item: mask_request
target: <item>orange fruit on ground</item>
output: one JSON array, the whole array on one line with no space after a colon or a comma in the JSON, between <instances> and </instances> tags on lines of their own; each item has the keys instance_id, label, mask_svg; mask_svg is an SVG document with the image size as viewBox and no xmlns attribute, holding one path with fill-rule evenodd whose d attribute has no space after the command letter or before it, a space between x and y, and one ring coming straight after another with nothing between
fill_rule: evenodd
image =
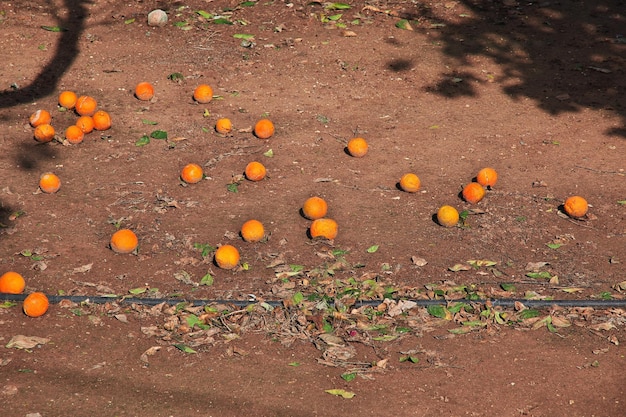
<instances>
[{"instance_id":1,"label":"orange fruit on ground","mask_svg":"<svg viewBox=\"0 0 626 417\"><path fill-rule=\"evenodd\" d=\"M330 240L334 239L337 235L338 231L338 227L337 223L333 220L328 218L321 218L313 221L310 227L310 234L312 238L323 237Z\"/></svg>"},{"instance_id":2,"label":"orange fruit on ground","mask_svg":"<svg viewBox=\"0 0 626 417\"><path fill-rule=\"evenodd\" d=\"M482 169L478 172L476 178L477 182L484 187L488 187L490 188L494 186L497 182L498 176L497 172L492 168L487 167Z\"/></svg>"},{"instance_id":3,"label":"orange fruit on ground","mask_svg":"<svg viewBox=\"0 0 626 417\"><path fill-rule=\"evenodd\" d=\"M347 149L349 154L354 157L362 157L366 155L368 151L368 144L366 140L362 138L358 137L359 138L354 138L349 141L347 145Z\"/></svg>"},{"instance_id":4,"label":"orange fruit on ground","mask_svg":"<svg viewBox=\"0 0 626 417\"><path fill-rule=\"evenodd\" d=\"M588 210L588 205L587 201L583 197L577 196L571 196L566 199L564 205L564 209L566 214L573 218L579 218L585 216Z\"/></svg>"},{"instance_id":5,"label":"orange fruit on ground","mask_svg":"<svg viewBox=\"0 0 626 417\"><path fill-rule=\"evenodd\" d=\"M39 186L42 191L46 193L53 193L57 192L60 188L61 182L58 176L53 173L48 172L41 175L39 183Z\"/></svg>"},{"instance_id":6,"label":"orange fruit on ground","mask_svg":"<svg viewBox=\"0 0 626 417\"><path fill-rule=\"evenodd\" d=\"M92 117L94 124L94 128L99 131L103 131L109 129L111 126L111 118L108 112L100 110L95 112Z\"/></svg>"},{"instance_id":7,"label":"orange fruit on ground","mask_svg":"<svg viewBox=\"0 0 626 417\"><path fill-rule=\"evenodd\" d=\"M32 127L36 127L45 124L50 124L52 119L51 115L47 110L43 110L42 109L38 110L29 117L29 122Z\"/></svg>"},{"instance_id":8,"label":"orange fruit on ground","mask_svg":"<svg viewBox=\"0 0 626 417\"><path fill-rule=\"evenodd\" d=\"M76 94L72 91L64 91L60 93L58 100L58 104L62 107L68 109L72 109L74 108L78 98Z\"/></svg>"},{"instance_id":9,"label":"orange fruit on ground","mask_svg":"<svg viewBox=\"0 0 626 417\"><path fill-rule=\"evenodd\" d=\"M418 176L412 173L407 173L402 176L399 183L400 187L403 191L412 193L417 192L420 188L421 184L420 180Z\"/></svg>"},{"instance_id":10,"label":"orange fruit on ground","mask_svg":"<svg viewBox=\"0 0 626 417\"><path fill-rule=\"evenodd\" d=\"M110 241L110 246L113 251L117 253L125 254L133 252L137 248L138 244L138 238L132 230L128 229L120 229L113 234Z\"/></svg>"},{"instance_id":11,"label":"orange fruit on ground","mask_svg":"<svg viewBox=\"0 0 626 417\"><path fill-rule=\"evenodd\" d=\"M0 278L0 293L20 294L24 291L25 285L25 281L22 275L16 272L12 271L8 271L3 274Z\"/></svg>"},{"instance_id":12,"label":"orange fruit on ground","mask_svg":"<svg viewBox=\"0 0 626 417\"><path fill-rule=\"evenodd\" d=\"M221 118L216 121L215 129L218 133L223 134L227 134L231 132L232 130L232 122L227 118Z\"/></svg>"},{"instance_id":13,"label":"orange fruit on ground","mask_svg":"<svg viewBox=\"0 0 626 417\"><path fill-rule=\"evenodd\" d=\"M97 101L93 97L89 96L80 96L77 100L75 106L75 110L79 115L83 116L87 115L92 117L96 110L97 106Z\"/></svg>"},{"instance_id":14,"label":"orange fruit on ground","mask_svg":"<svg viewBox=\"0 0 626 417\"><path fill-rule=\"evenodd\" d=\"M314 220L322 218L326 216L328 207L327 203L324 199L314 196L307 199L303 205L302 210L303 215L310 220Z\"/></svg>"},{"instance_id":15,"label":"orange fruit on ground","mask_svg":"<svg viewBox=\"0 0 626 417\"><path fill-rule=\"evenodd\" d=\"M226 244L219 247L214 254L214 258L215 262L220 268L225 269L233 269L239 264L240 256L238 249L231 245Z\"/></svg>"},{"instance_id":16,"label":"orange fruit on ground","mask_svg":"<svg viewBox=\"0 0 626 417\"><path fill-rule=\"evenodd\" d=\"M83 133L87 134L92 132L94 128L94 122L92 117L90 116L82 116L77 119L77 120L75 124L83 131Z\"/></svg>"},{"instance_id":17,"label":"orange fruit on ground","mask_svg":"<svg viewBox=\"0 0 626 417\"><path fill-rule=\"evenodd\" d=\"M72 125L67 128L65 132L65 139L72 144L78 144L82 142L84 138L84 133L81 128L75 125Z\"/></svg>"},{"instance_id":18,"label":"orange fruit on ground","mask_svg":"<svg viewBox=\"0 0 626 417\"><path fill-rule=\"evenodd\" d=\"M39 317L45 314L49 307L49 301L47 297L44 293L40 292L35 292L30 294L24 299L23 306L23 310L26 315L30 317Z\"/></svg>"},{"instance_id":19,"label":"orange fruit on ground","mask_svg":"<svg viewBox=\"0 0 626 417\"><path fill-rule=\"evenodd\" d=\"M187 164L182 170L180 177L185 183L192 184L196 183L200 181L204 178L203 169L198 165L194 163Z\"/></svg>"},{"instance_id":20,"label":"orange fruit on ground","mask_svg":"<svg viewBox=\"0 0 626 417\"><path fill-rule=\"evenodd\" d=\"M457 225L460 217L458 212L453 206L445 205L440 207L437 213L437 220L440 225L447 227L452 227Z\"/></svg>"},{"instance_id":21,"label":"orange fruit on ground","mask_svg":"<svg viewBox=\"0 0 626 417\"><path fill-rule=\"evenodd\" d=\"M242 225L241 230L241 235L243 239L247 242L257 242L261 240L265 235L265 230L263 225L260 221L252 219L247 221Z\"/></svg>"},{"instance_id":22,"label":"orange fruit on ground","mask_svg":"<svg viewBox=\"0 0 626 417\"><path fill-rule=\"evenodd\" d=\"M248 164L245 169L245 175L248 180L255 181L259 181L265 178L266 174L266 169L263 164L259 162L253 161Z\"/></svg>"},{"instance_id":23,"label":"orange fruit on ground","mask_svg":"<svg viewBox=\"0 0 626 417\"><path fill-rule=\"evenodd\" d=\"M152 84L148 82L141 82L135 86L135 96L142 101L146 101L151 100L154 96L154 88Z\"/></svg>"},{"instance_id":24,"label":"orange fruit on ground","mask_svg":"<svg viewBox=\"0 0 626 417\"><path fill-rule=\"evenodd\" d=\"M464 187L462 191L462 196L464 200L472 204L476 204L484 198L485 194L485 190L482 185L476 182L471 182Z\"/></svg>"},{"instance_id":25,"label":"orange fruit on ground","mask_svg":"<svg viewBox=\"0 0 626 417\"><path fill-rule=\"evenodd\" d=\"M193 95L194 100L200 103L205 104L210 102L213 98L213 90L210 86L205 84L201 84L195 88Z\"/></svg>"},{"instance_id":26,"label":"orange fruit on ground","mask_svg":"<svg viewBox=\"0 0 626 417\"><path fill-rule=\"evenodd\" d=\"M55 135L55 131L53 127L49 124L43 124L36 127L34 131L34 136L37 141L42 142L49 142L53 139Z\"/></svg>"},{"instance_id":27,"label":"orange fruit on ground","mask_svg":"<svg viewBox=\"0 0 626 417\"><path fill-rule=\"evenodd\" d=\"M257 121L254 127L254 135L261 139L267 139L271 137L275 132L275 127L272 121L268 119L262 119Z\"/></svg>"}]
</instances>

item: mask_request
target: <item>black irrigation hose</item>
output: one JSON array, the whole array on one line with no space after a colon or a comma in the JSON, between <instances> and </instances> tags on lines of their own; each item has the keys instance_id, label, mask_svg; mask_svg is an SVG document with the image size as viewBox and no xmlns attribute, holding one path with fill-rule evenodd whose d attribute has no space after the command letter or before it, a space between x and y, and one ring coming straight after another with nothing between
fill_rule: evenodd
<instances>
[{"instance_id":1,"label":"black irrigation hose","mask_svg":"<svg viewBox=\"0 0 626 417\"><path fill-rule=\"evenodd\" d=\"M440 299L436 300L410 299L404 301L410 301L421 307L454 303L482 304L489 303L493 306L508 307L514 307L516 303L521 303L528 308L546 308L554 306L568 308L582 307L605 308L626 308L626 299L618 300L591 300L587 299L577 300L533 300L505 298L501 299L484 299L474 300L464 299L448 300ZM72 296L48 295L49 301L54 304L66 300L77 303L87 302L97 304L104 304L110 302L116 302L128 304L136 304L152 306L163 303L171 305L186 302L198 306L216 304L233 305L237 307L244 307L261 302L265 303L273 307L281 306L284 302L280 300L258 300L254 299L246 300L200 299L168 298L153 298L86 296ZM0 293L0 300L7 301L23 301L27 294L12 294ZM360 300L355 303L355 307L370 306L378 306L382 300Z\"/></svg>"}]
</instances>

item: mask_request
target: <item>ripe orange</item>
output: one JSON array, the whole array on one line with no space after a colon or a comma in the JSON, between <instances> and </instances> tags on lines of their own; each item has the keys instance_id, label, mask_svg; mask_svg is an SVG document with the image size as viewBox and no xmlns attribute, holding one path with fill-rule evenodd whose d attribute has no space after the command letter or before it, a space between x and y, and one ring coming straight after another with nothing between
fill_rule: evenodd
<instances>
[{"instance_id":1,"label":"ripe orange","mask_svg":"<svg viewBox=\"0 0 626 417\"><path fill-rule=\"evenodd\" d=\"M571 196L566 199L564 206L564 210L570 217L575 218L580 218L586 215L588 209L588 205L587 201L583 197L577 196Z\"/></svg>"},{"instance_id":2,"label":"ripe orange","mask_svg":"<svg viewBox=\"0 0 626 417\"><path fill-rule=\"evenodd\" d=\"M89 96L80 96L77 100L75 106L75 110L79 115L83 116L87 115L92 117L96 110L97 106L97 101L93 97Z\"/></svg>"},{"instance_id":3,"label":"ripe orange","mask_svg":"<svg viewBox=\"0 0 626 417\"><path fill-rule=\"evenodd\" d=\"M368 144L365 139L358 137L359 138L354 138L349 141L347 146L348 152L351 156L356 157L362 157L366 155L368 151Z\"/></svg>"},{"instance_id":4,"label":"ripe orange","mask_svg":"<svg viewBox=\"0 0 626 417\"><path fill-rule=\"evenodd\" d=\"M266 177L266 169L262 163L254 161L248 164L245 169L245 174L246 178L252 181L259 181Z\"/></svg>"},{"instance_id":5,"label":"ripe orange","mask_svg":"<svg viewBox=\"0 0 626 417\"><path fill-rule=\"evenodd\" d=\"M34 136L37 141L42 142L49 142L53 139L55 135L55 131L53 127L49 124L41 124L35 128L34 132Z\"/></svg>"},{"instance_id":6,"label":"ripe orange","mask_svg":"<svg viewBox=\"0 0 626 417\"><path fill-rule=\"evenodd\" d=\"M272 121L268 119L261 119L255 124L254 128L254 132L255 136L261 139L267 139L271 137L275 132L275 127Z\"/></svg>"},{"instance_id":7,"label":"ripe orange","mask_svg":"<svg viewBox=\"0 0 626 417\"><path fill-rule=\"evenodd\" d=\"M72 144L78 144L82 142L84 138L84 133L81 128L75 125L72 125L67 128L65 132L65 136L66 140Z\"/></svg>"},{"instance_id":8,"label":"ripe orange","mask_svg":"<svg viewBox=\"0 0 626 417\"><path fill-rule=\"evenodd\" d=\"M25 281L22 275L16 272L9 271L3 274L0 278L0 293L20 294L24 291L25 285Z\"/></svg>"},{"instance_id":9,"label":"ripe orange","mask_svg":"<svg viewBox=\"0 0 626 417\"><path fill-rule=\"evenodd\" d=\"M94 128L99 131L108 130L111 126L111 118L108 112L100 110L95 112L93 116L92 116L94 124Z\"/></svg>"},{"instance_id":10,"label":"ripe orange","mask_svg":"<svg viewBox=\"0 0 626 417\"><path fill-rule=\"evenodd\" d=\"M407 173L401 177L399 184L400 184L400 187L403 191L412 193L417 192L420 188L421 184L420 180L418 176L412 173Z\"/></svg>"},{"instance_id":11,"label":"ripe orange","mask_svg":"<svg viewBox=\"0 0 626 417\"><path fill-rule=\"evenodd\" d=\"M87 134L92 132L94 128L94 121L92 117L90 116L82 116L77 119L76 124L83 132L83 133Z\"/></svg>"},{"instance_id":12,"label":"ripe orange","mask_svg":"<svg viewBox=\"0 0 626 417\"><path fill-rule=\"evenodd\" d=\"M45 314L49 307L49 301L47 297L44 293L40 292L35 292L30 294L24 299L23 306L23 310L26 315L30 317L39 317Z\"/></svg>"},{"instance_id":13,"label":"ripe orange","mask_svg":"<svg viewBox=\"0 0 626 417\"><path fill-rule=\"evenodd\" d=\"M337 223L333 220L328 218L321 218L313 221L310 227L310 234L312 238L323 237L330 240L334 239L337 235L338 231L338 227Z\"/></svg>"},{"instance_id":14,"label":"ripe orange","mask_svg":"<svg viewBox=\"0 0 626 417\"><path fill-rule=\"evenodd\" d=\"M47 110L43 110L42 109L38 110L29 117L29 122L32 127L37 127L44 124L50 124L52 119L51 115Z\"/></svg>"},{"instance_id":15,"label":"ripe orange","mask_svg":"<svg viewBox=\"0 0 626 417\"><path fill-rule=\"evenodd\" d=\"M139 100L146 101L151 100L154 96L154 88L152 84L148 82L141 82L135 86L135 95Z\"/></svg>"},{"instance_id":16,"label":"ripe orange","mask_svg":"<svg viewBox=\"0 0 626 417\"><path fill-rule=\"evenodd\" d=\"M137 248L138 244L138 238L132 230L128 229L120 229L113 234L110 241L110 246L113 251L117 253L125 254L133 252Z\"/></svg>"},{"instance_id":17,"label":"ripe orange","mask_svg":"<svg viewBox=\"0 0 626 417\"><path fill-rule=\"evenodd\" d=\"M322 218L326 216L328 207L327 203L324 199L314 196L307 199L303 205L302 210L303 215L310 220L314 220Z\"/></svg>"},{"instance_id":18,"label":"ripe orange","mask_svg":"<svg viewBox=\"0 0 626 417\"><path fill-rule=\"evenodd\" d=\"M59 105L64 108L68 109L72 109L74 108L78 98L76 94L72 91L64 91L60 93L58 100Z\"/></svg>"},{"instance_id":19,"label":"ripe orange","mask_svg":"<svg viewBox=\"0 0 626 417\"><path fill-rule=\"evenodd\" d=\"M477 182L484 187L490 188L494 186L497 182L498 176L497 172L492 168L487 167L480 170L476 177Z\"/></svg>"},{"instance_id":20,"label":"ripe orange","mask_svg":"<svg viewBox=\"0 0 626 417\"><path fill-rule=\"evenodd\" d=\"M213 90L210 86L205 84L201 84L195 88L193 95L194 100L200 103L205 104L210 102L213 98Z\"/></svg>"},{"instance_id":21,"label":"ripe orange","mask_svg":"<svg viewBox=\"0 0 626 417\"><path fill-rule=\"evenodd\" d=\"M223 134L227 134L231 132L232 128L232 122L227 118L221 118L216 121L216 125L215 128L217 132Z\"/></svg>"},{"instance_id":22,"label":"ripe orange","mask_svg":"<svg viewBox=\"0 0 626 417\"><path fill-rule=\"evenodd\" d=\"M53 173L49 172L41 175L39 183L39 186L42 191L46 193L53 193L57 192L60 188L61 182L58 176Z\"/></svg>"},{"instance_id":23,"label":"ripe orange","mask_svg":"<svg viewBox=\"0 0 626 417\"><path fill-rule=\"evenodd\" d=\"M460 217L458 212L453 206L445 205L440 207L437 213L437 220L440 225L447 227L452 227L457 225Z\"/></svg>"},{"instance_id":24,"label":"ripe orange","mask_svg":"<svg viewBox=\"0 0 626 417\"><path fill-rule=\"evenodd\" d=\"M225 269L233 269L239 264L240 256L238 249L231 245L226 244L219 247L214 254L214 258L215 262L220 268Z\"/></svg>"},{"instance_id":25,"label":"ripe orange","mask_svg":"<svg viewBox=\"0 0 626 417\"><path fill-rule=\"evenodd\" d=\"M472 204L476 204L484 198L485 194L485 190L482 185L476 182L471 182L464 187L462 191L462 196L464 200Z\"/></svg>"},{"instance_id":26,"label":"ripe orange","mask_svg":"<svg viewBox=\"0 0 626 417\"><path fill-rule=\"evenodd\" d=\"M252 219L247 221L242 225L241 230L241 235L243 239L247 242L257 242L261 240L265 235L265 230L263 225L260 221Z\"/></svg>"},{"instance_id":27,"label":"ripe orange","mask_svg":"<svg viewBox=\"0 0 626 417\"><path fill-rule=\"evenodd\" d=\"M202 180L204 177L203 169L198 165L194 163L187 164L182 170L180 177L185 183L192 184L196 183Z\"/></svg>"}]
</instances>

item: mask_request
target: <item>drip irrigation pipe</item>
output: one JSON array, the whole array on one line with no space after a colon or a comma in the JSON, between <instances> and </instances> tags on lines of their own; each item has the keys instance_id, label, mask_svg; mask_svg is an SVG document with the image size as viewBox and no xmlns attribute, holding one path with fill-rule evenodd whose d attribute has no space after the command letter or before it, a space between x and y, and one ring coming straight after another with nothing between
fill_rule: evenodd
<instances>
[{"instance_id":1,"label":"drip irrigation pipe","mask_svg":"<svg viewBox=\"0 0 626 417\"><path fill-rule=\"evenodd\" d=\"M254 299L246 300L200 299L166 298L109 297L100 296L48 295L49 302L53 304L66 300L77 303L87 302L97 304L103 304L113 302L153 306L164 303L172 305L184 302L197 306L216 304L233 305L237 307L244 307L262 302L273 307L277 307L283 304L283 300L258 300ZM506 307L514 307L516 303L521 303L528 308L546 308L554 306L566 308L584 307L603 308L626 308L626 299L620 300L544 300L535 300L502 298L500 299L486 299L472 300L466 299L446 300L442 299L438 300L411 299L403 300L413 302L418 306L423 307L453 303L484 304L489 303L493 306ZM0 301L23 301L27 294L12 294L0 293ZM355 303L354 307L375 306L380 304L382 300L360 300Z\"/></svg>"}]
</instances>

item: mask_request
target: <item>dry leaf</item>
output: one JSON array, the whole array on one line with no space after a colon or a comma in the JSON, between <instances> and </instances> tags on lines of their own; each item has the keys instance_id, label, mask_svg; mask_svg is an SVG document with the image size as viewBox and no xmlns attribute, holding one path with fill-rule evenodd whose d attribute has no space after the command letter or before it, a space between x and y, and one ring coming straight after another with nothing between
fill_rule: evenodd
<instances>
[{"instance_id":1,"label":"dry leaf","mask_svg":"<svg viewBox=\"0 0 626 417\"><path fill-rule=\"evenodd\" d=\"M17 336L12 337L6 346L6 348L31 349L39 345L45 344L51 339L34 336L15 335Z\"/></svg>"}]
</instances>

